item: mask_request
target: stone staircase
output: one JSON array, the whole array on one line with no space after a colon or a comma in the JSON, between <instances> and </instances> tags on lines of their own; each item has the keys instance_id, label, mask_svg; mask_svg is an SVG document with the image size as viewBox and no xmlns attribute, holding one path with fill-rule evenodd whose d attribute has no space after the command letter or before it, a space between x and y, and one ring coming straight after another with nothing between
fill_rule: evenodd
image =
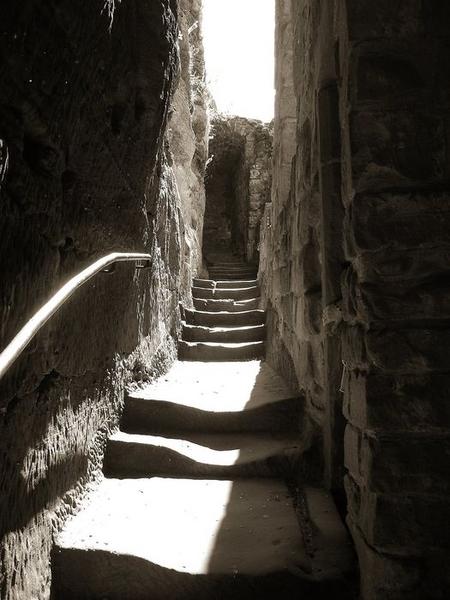
<instances>
[{"instance_id":1,"label":"stone staircase","mask_svg":"<svg viewBox=\"0 0 450 600\"><path fill-rule=\"evenodd\" d=\"M53 597L57 600L207 600L323 598L354 598L345 578L352 564L351 544L331 498L325 491L307 485L294 491L307 443L301 434L305 420L303 401L261 358L264 351L264 313L258 307L259 289L253 273L243 266L225 269L225 262L212 267L209 273L220 274L221 280L194 280L194 310L186 310L179 358L168 374L145 388L127 395L120 429L108 442L104 464L105 477L87 498L83 509L69 521L57 541L53 559ZM254 278L243 279L244 272Z\"/></svg>"},{"instance_id":2,"label":"stone staircase","mask_svg":"<svg viewBox=\"0 0 450 600\"><path fill-rule=\"evenodd\" d=\"M264 312L260 310L260 293L256 275L256 268L241 262L216 262L209 266L210 276L221 276L222 280L208 279L195 279L192 291L194 310L185 310L182 338L179 344L179 357L184 360L245 360L262 357L264 353L265 327Z\"/></svg>"}]
</instances>

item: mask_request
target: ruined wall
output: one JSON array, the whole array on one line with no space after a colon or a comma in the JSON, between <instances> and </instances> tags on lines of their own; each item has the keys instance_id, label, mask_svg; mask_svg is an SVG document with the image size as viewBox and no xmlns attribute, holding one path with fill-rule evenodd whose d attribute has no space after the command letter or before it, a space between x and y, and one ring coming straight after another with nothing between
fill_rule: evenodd
<instances>
[{"instance_id":1,"label":"ruined wall","mask_svg":"<svg viewBox=\"0 0 450 600\"><path fill-rule=\"evenodd\" d=\"M338 492L345 478L348 506L348 522L357 547L360 564L363 598L373 600L434 599L447 597L449 544L448 451L449 431L447 341L447 276L449 176L449 77L444 65L449 63L449 3L411 0L399 4L354 0L327 2L279 0L277 8L277 105L272 202L263 221L261 274L269 316L270 336L268 357L307 393L310 417L323 428L324 482ZM296 106L289 105L289 88L295 90Z\"/></svg>"},{"instance_id":2,"label":"ruined wall","mask_svg":"<svg viewBox=\"0 0 450 600\"><path fill-rule=\"evenodd\" d=\"M152 255L150 270L136 270L132 264L118 264L114 273L98 275L73 296L63 309L48 323L0 385L0 595L3 600L46 599L50 592L50 556L53 536L78 503L87 485L99 475L106 438L119 420L125 383L161 372L175 356L174 337L179 326L178 301L188 302L187 264L198 261L200 226L183 220L197 210L190 195L187 208L182 203L186 197L178 186L182 172L194 182L201 177L203 116L199 96L184 97L179 83L190 79L184 63L179 73L177 3L171 0L145 3L129 0L116 4L112 23L102 0L85 3L28 1L3 4L0 10L0 162L0 269L1 277L0 348L4 347L37 308L71 276L110 251L143 251ZM191 171L175 140L177 123L170 134L165 132L172 92L176 90L178 110L192 112L191 122L181 134L194 150L196 165ZM185 10L182 23L190 19Z\"/></svg>"},{"instance_id":3,"label":"ruined wall","mask_svg":"<svg viewBox=\"0 0 450 600\"><path fill-rule=\"evenodd\" d=\"M219 246L224 248L231 247L235 253L243 257L250 262L258 259L259 227L265 203L270 200L271 176L272 137L271 125L255 120L217 115L212 124L212 132L210 146L210 161L207 171L206 185L207 201L205 220L205 251L218 250Z\"/></svg>"}]
</instances>

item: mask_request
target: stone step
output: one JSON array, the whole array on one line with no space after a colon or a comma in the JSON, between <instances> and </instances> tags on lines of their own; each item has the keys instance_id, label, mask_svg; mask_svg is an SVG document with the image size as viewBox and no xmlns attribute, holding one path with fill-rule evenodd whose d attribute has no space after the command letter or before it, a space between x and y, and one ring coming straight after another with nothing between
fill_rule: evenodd
<instances>
[{"instance_id":1,"label":"stone step","mask_svg":"<svg viewBox=\"0 0 450 600\"><path fill-rule=\"evenodd\" d=\"M275 479L240 479L236 481L162 478L155 477L146 479L103 479L85 500L83 509L67 522L55 541L55 548L52 557L52 597L58 600L102 599L115 600L252 600L290 600L303 597L312 600L332 597L346 600L351 597L342 576L348 565L345 561L347 537L331 502L323 503L321 514L312 513L311 521L306 516L300 528L293 498L282 481ZM304 541L302 531L311 532L311 537ZM331 563L326 561L331 552Z\"/></svg>"},{"instance_id":2,"label":"stone step","mask_svg":"<svg viewBox=\"0 0 450 600\"><path fill-rule=\"evenodd\" d=\"M177 361L167 375L141 389L126 394L121 426L124 431L143 434L158 434L177 431L231 432L260 431L283 432L303 430L304 398L296 392L288 388L283 379L264 362L257 361L204 363Z\"/></svg>"},{"instance_id":3,"label":"stone step","mask_svg":"<svg viewBox=\"0 0 450 600\"><path fill-rule=\"evenodd\" d=\"M227 328L197 326L184 323L182 330L182 340L186 341L195 342L237 343L259 341L265 341L265 325L259 325L244 327L225 327Z\"/></svg>"},{"instance_id":4,"label":"stone step","mask_svg":"<svg viewBox=\"0 0 450 600\"><path fill-rule=\"evenodd\" d=\"M266 433L203 434L195 433L182 437L178 434L174 437L131 434L119 431L110 438L107 445L104 464L104 473L110 477L150 477L154 476L221 479L232 479L244 477L278 477L286 479L295 475L302 455L302 448L298 439L301 434L277 435Z\"/></svg>"},{"instance_id":5,"label":"stone step","mask_svg":"<svg viewBox=\"0 0 450 600\"><path fill-rule=\"evenodd\" d=\"M253 264L249 263L237 262L213 262L208 265L208 269L247 269L255 271L259 270L258 269L258 265Z\"/></svg>"},{"instance_id":6,"label":"stone step","mask_svg":"<svg viewBox=\"0 0 450 600\"><path fill-rule=\"evenodd\" d=\"M230 312L240 312L258 309L260 305L260 299L258 298L243 300L221 299L223 300L207 299L193 298L193 305L196 310L208 312L219 312L223 311Z\"/></svg>"},{"instance_id":7,"label":"stone step","mask_svg":"<svg viewBox=\"0 0 450 600\"><path fill-rule=\"evenodd\" d=\"M244 273L236 275L235 274L219 273L211 273L210 277L214 280L233 282L237 280L253 279L256 278L256 273Z\"/></svg>"},{"instance_id":8,"label":"stone step","mask_svg":"<svg viewBox=\"0 0 450 600\"><path fill-rule=\"evenodd\" d=\"M243 264L239 265L214 264L208 266L208 271L226 271L230 272L239 271L243 271L256 272L259 268L255 265L247 265Z\"/></svg>"},{"instance_id":9,"label":"stone step","mask_svg":"<svg viewBox=\"0 0 450 600\"><path fill-rule=\"evenodd\" d=\"M243 258L244 257L217 255L213 256L208 254L205 258L207 265L212 265L217 263L238 264L247 264Z\"/></svg>"},{"instance_id":10,"label":"stone step","mask_svg":"<svg viewBox=\"0 0 450 600\"><path fill-rule=\"evenodd\" d=\"M245 280L217 281L209 279L194 279L192 284L196 287L211 289L216 288L233 288L237 289L258 286L258 280L256 279Z\"/></svg>"},{"instance_id":11,"label":"stone step","mask_svg":"<svg viewBox=\"0 0 450 600\"><path fill-rule=\"evenodd\" d=\"M185 319L188 324L204 326L210 327L221 326L237 327L241 326L265 324L265 314L263 310L245 310L238 312L229 312L225 311L217 312L211 312L196 310L184 309Z\"/></svg>"},{"instance_id":12,"label":"stone step","mask_svg":"<svg viewBox=\"0 0 450 600\"><path fill-rule=\"evenodd\" d=\"M246 360L257 359L263 357L265 353L265 345L264 341L249 342L241 343L225 343L203 342L188 342L182 340L178 342L178 355L181 360L206 361L221 361Z\"/></svg>"},{"instance_id":13,"label":"stone step","mask_svg":"<svg viewBox=\"0 0 450 600\"><path fill-rule=\"evenodd\" d=\"M208 268L208 273L218 273L223 272L229 274L233 274L250 273L257 274L257 269L253 267L238 267L240 266L232 267L220 267L212 266ZM234 278L237 279L237 277Z\"/></svg>"},{"instance_id":14,"label":"stone step","mask_svg":"<svg viewBox=\"0 0 450 600\"><path fill-rule=\"evenodd\" d=\"M180 404L173 402L128 396L125 401L125 409L121 425L122 429L131 432L146 434L151 433L160 434L169 431L207 431L211 432L272 431L285 431L298 430L303 416L304 402L302 398L296 397L279 400L275 402L249 408L242 411L227 411L224 407L223 411L200 409L194 406Z\"/></svg>"},{"instance_id":15,"label":"stone step","mask_svg":"<svg viewBox=\"0 0 450 600\"><path fill-rule=\"evenodd\" d=\"M212 272L209 274L212 280L229 281L241 280L252 279L256 279L258 273L254 272L233 273L219 272Z\"/></svg>"},{"instance_id":16,"label":"stone step","mask_svg":"<svg viewBox=\"0 0 450 600\"><path fill-rule=\"evenodd\" d=\"M260 294L260 290L258 286L235 288L206 288L194 286L192 289L193 298L200 299L221 299L246 300L259 298Z\"/></svg>"}]
</instances>

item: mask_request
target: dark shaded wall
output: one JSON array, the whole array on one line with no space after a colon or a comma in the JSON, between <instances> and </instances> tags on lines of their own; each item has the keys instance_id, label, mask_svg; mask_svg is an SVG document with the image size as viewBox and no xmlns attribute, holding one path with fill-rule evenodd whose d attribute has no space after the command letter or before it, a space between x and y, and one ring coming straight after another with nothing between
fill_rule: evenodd
<instances>
[{"instance_id":1,"label":"dark shaded wall","mask_svg":"<svg viewBox=\"0 0 450 600\"><path fill-rule=\"evenodd\" d=\"M211 139L209 149L210 156L206 176L206 205L204 229L204 251L206 255L211 252L231 249L235 253L250 262L258 260L259 228L260 222L265 203L270 201L271 176L272 138L271 125L241 117L229 117L217 114L212 123Z\"/></svg>"},{"instance_id":2,"label":"dark shaded wall","mask_svg":"<svg viewBox=\"0 0 450 600\"><path fill-rule=\"evenodd\" d=\"M119 264L113 274L96 276L47 324L0 385L0 595L2 599L45 599L50 591L50 556L53 536L77 506L86 488L100 473L105 440L120 418L125 385L133 379L145 379L163 371L176 355L174 340L179 324L178 301L188 302L189 269L200 253L201 214L195 230L184 221L191 208L185 207L177 186L176 168L195 179L204 167L200 153L195 174L190 173L175 143L165 134L172 95L192 74L185 64L179 72L178 19L190 20L185 11L180 17L176 1L144 2L125 0L116 5L112 24L101 0L82 3L26 0L19 3L3 3L0 9L0 154L1 165L0 230L0 348L4 347L38 307L70 277L98 258L112 251L142 251L152 255L150 270L136 270L132 264ZM180 123L172 121L172 137L181 136L195 147L197 140L189 121L180 133ZM208 127L196 113L198 131Z\"/></svg>"},{"instance_id":3,"label":"dark shaded wall","mask_svg":"<svg viewBox=\"0 0 450 600\"><path fill-rule=\"evenodd\" d=\"M448 446L450 438L448 399L448 241L450 83L448 68L450 43L448 2L409 0L401 3L352 1L316 2L277 2L277 111L275 126L272 202L263 219L261 274L271 330L268 358L306 393L311 418L323 429L324 482L338 494L345 482L349 524L359 555L363 598L381 600L445 598L449 586L447 565L449 556Z\"/></svg>"}]
</instances>

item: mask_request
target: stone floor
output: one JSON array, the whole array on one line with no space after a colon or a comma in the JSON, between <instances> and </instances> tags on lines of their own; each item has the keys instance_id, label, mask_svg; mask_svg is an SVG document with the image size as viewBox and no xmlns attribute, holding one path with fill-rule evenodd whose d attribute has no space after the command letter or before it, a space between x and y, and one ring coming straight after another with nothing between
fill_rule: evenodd
<instances>
[{"instance_id":1,"label":"stone floor","mask_svg":"<svg viewBox=\"0 0 450 600\"><path fill-rule=\"evenodd\" d=\"M120 431L109 440L104 467L106 476L87 498L82 510L69 521L58 539L53 560L53 596L58 600L82 599L103 600L266 598L280 599L336 597L340 599L354 597L347 580L353 564L351 544L330 495L314 486L294 486L305 446L302 431L304 419L302 399L262 360L219 360L212 350L213 361L199 360L195 353L191 360L177 361L168 374L145 388L128 393Z\"/></svg>"}]
</instances>

